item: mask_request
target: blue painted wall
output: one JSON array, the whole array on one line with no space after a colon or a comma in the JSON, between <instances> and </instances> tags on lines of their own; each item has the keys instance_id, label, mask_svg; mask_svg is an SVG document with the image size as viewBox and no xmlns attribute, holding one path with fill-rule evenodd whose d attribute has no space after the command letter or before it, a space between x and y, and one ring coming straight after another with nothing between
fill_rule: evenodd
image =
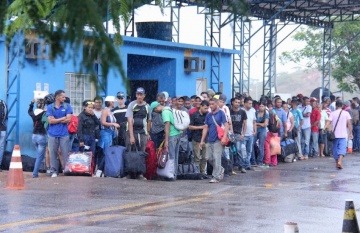
<instances>
[{"instance_id":1,"label":"blue painted wall","mask_svg":"<svg viewBox=\"0 0 360 233\"><path fill-rule=\"evenodd\" d=\"M153 91L168 91L171 96L178 95L191 95L195 94L196 87L195 83L197 78L207 78L210 83L210 66L211 52L216 52L221 53L221 81L223 81L224 93L231 93L231 66L232 62L231 57L233 53L238 51L227 50L184 44L180 44L164 41L140 38L124 37L124 44L120 49L120 55L122 59L125 70L130 80L158 80L159 86L158 90L150 90ZM33 97L33 92L38 82L43 83L49 83L50 88L50 92L65 88L65 73L70 72L79 73L79 66L72 60L70 50L65 59L52 62L49 60L40 60L36 61L24 58L24 54L20 57L23 65L19 71L20 75L20 97L19 105L20 113L18 117L20 128L20 140L21 152L35 157L35 152L31 142L32 128L32 122L27 113L29 104ZM184 72L184 55L185 51L195 57L204 57L207 63L205 71L188 73ZM126 91L125 85L120 77L110 71L107 84L106 95L115 95L119 91ZM0 51L3 51L0 56L0 69L3 70L4 78L0 80L0 98L5 98L5 93L6 89L5 85L6 69L5 46L4 42L0 40ZM8 145L8 150L14 145Z\"/></svg>"}]
</instances>

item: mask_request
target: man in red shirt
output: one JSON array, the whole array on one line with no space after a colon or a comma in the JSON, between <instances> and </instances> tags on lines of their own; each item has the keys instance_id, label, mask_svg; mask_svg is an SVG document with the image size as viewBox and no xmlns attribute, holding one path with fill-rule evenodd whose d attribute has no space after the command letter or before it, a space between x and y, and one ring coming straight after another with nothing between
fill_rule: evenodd
<instances>
[{"instance_id":1,"label":"man in red shirt","mask_svg":"<svg viewBox=\"0 0 360 233\"><path fill-rule=\"evenodd\" d=\"M193 104L193 109L192 107L189 111L189 116L193 115L195 113L200 109L200 105L203 99L201 96L197 96L196 95L195 100Z\"/></svg>"},{"instance_id":2,"label":"man in red shirt","mask_svg":"<svg viewBox=\"0 0 360 233\"><path fill-rule=\"evenodd\" d=\"M319 127L321 116L321 112L318 103L317 99L312 97L310 100L311 105L312 107L312 111L310 115L311 131L311 137L312 137L310 149L309 153L310 157L315 157L319 156L319 146L318 142L319 136Z\"/></svg>"}]
</instances>

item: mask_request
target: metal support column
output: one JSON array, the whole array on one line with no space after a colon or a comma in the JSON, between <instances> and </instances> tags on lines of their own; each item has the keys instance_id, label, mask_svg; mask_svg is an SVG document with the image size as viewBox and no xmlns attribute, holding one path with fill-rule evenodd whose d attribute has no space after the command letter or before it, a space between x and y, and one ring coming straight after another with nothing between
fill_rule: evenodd
<instances>
[{"instance_id":1,"label":"metal support column","mask_svg":"<svg viewBox=\"0 0 360 233\"><path fill-rule=\"evenodd\" d=\"M276 90L276 54L277 34L276 32L277 28L275 22L275 20L270 21L267 25L265 21L264 30L264 53L263 76L263 95L272 96Z\"/></svg>"},{"instance_id":2,"label":"metal support column","mask_svg":"<svg viewBox=\"0 0 360 233\"><path fill-rule=\"evenodd\" d=\"M10 44L6 48L7 56L6 54L7 64L6 91L6 100L8 107L8 118L7 127L6 146L7 150L11 150L15 144L19 144L19 134L20 136L19 119L20 114L19 110L20 84L20 78L21 60L20 58L22 49L21 47L23 44L21 40L20 36L15 36Z\"/></svg>"},{"instance_id":3,"label":"metal support column","mask_svg":"<svg viewBox=\"0 0 360 233\"><path fill-rule=\"evenodd\" d=\"M129 22L125 22L124 33L125 36L129 36L134 37L135 25L135 9L133 8L131 13L131 17L129 18Z\"/></svg>"},{"instance_id":4,"label":"metal support column","mask_svg":"<svg viewBox=\"0 0 360 233\"><path fill-rule=\"evenodd\" d=\"M320 94L319 98L321 98L321 95L325 94L326 96L330 96L330 85L331 71L331 67L332 45L331 47L332 41L332 27L325 27L324 30L323 37L323 41L322 62L322 91ZM324 91L328 88L329 92Z\"/></svg>"},{"instance_id":5,"label":"metal support column","mask_svg":"<svg viewBox=\"0 0 360 233\"><path fill-rule=\"evenodd\" d=\"M238 53L234 54L233 55L233 72L232 77L233 75L232 84L232 94L233 98L237 93L242 93L242 82L241 78L242 74L242 66L241 61L242 63L243 52L241 46L242 40L241 42L242 36L242 29L243 29L241 25L242 24L242 20L238 18L238 17L234 15L233 34L233 49L239 51Z\"/></svg>"},{"instance_id":6,"label":"metal support column","mask_svg":"<svg viewBox=\"0 0 360 233\"><path fill-rule=\"evenodd\" d=\"M179 39L180 21L180 6L176 5L176 1L172 1L170 9L171 11L171 16L170 21L172 24L172 41L175 42L179 43Z\"/></svg>"},{"instance_id":7,"label":"metal support column","mask_svg":"<svg viewBox=\"0 0 360 233\"><path fill-rule=\"evenodd\" d=\"M250 57L251 57L250 53L251 53L250 49L251 25L251 21L247 18L243 18L241 23L242 27L242 35L241 33L242 39L242 45L241 49L242 53L241 62L241 67L242 93L243 93L247 92L249 95L250 87Z\"/></svg>"},{"instance_id":8,"label":"metal support column","mask_svg":"<svg viewBox=\"0 0 360 233\"><path fill-rule=\"evenodd\" d=\"M220 29L221 21L221 12L219 12L215 10L211 10L211 12L209 12L205 13L205 46L220 47L221 43L220 38L221 40L221 27ZM211 90L212 88L215 92L220 91L220 60L221 54L218 52L211 52L211 59L210 63L211 69L210 82Z\"/></svg>"}]
</instances>

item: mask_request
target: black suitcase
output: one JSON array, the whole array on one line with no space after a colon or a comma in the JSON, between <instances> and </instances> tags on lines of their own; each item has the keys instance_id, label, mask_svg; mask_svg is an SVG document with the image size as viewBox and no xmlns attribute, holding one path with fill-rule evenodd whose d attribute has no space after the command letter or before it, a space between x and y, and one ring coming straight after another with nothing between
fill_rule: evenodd
<instances>
[{"instance_id":1,"label":"black suitcase","mask_svg":"<svg viewBox=\"0 0 360 233\"><path fill-rule=\"evenodd\" d=\"M197 166L193 163L185 163L183 164L178 164L178 168L177 179L182 180L199 180L203 179L203 175L200 172Z\"/></svg>"},{"instance_id":2,"label":"black suitcase","mask_svg":"<svg viewBox=\"0 0 360 233\"><path fill-rule=\"evenodd\" d=\"M124 153L124 161L125 173L130 174L145 174L146 172L146 158L147 154L144 152L136 150L137 151L128 151Z\"/></svg>"},{"instance_id":3,"label":"black suitcase","mask_svg":"<svg viewBox=\"0 0 360 233\"><path fill-rule=\"evenodd\" d=\"M280 143L281 147L281 159L284 161L289 156L296 158L293 155L297 154L299 150L298 151L297 143L292 139L285 139Z\"/></svg>"}]
</instances>

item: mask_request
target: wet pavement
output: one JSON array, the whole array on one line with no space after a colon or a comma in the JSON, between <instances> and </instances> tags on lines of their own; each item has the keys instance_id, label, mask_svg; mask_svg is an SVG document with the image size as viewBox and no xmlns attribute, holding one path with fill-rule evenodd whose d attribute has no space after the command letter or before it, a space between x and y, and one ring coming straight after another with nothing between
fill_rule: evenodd
<instances>
[{"instance_id":1,"label":"wet pavement","mask_svg":"<svg viewBox=\"0 0 360 233\"><path fill-rule=\"evenodd\" d=\"M249 232L254 233L261 232L274 233L283 232L283 224L288 221L297 222L301 233L323 233L341 232L345 203L345 199L353 199L357 212L360 205L360 154L346 156L343 170L336 170L334 160L328 157L300 161L290 164L281 163L276 168L257 168L253 171L228 177L223 182L209 185L208 180L167 182L163 181L145 181L109 178L76 177L62 176L50 178L43 174L37 179L31 178L31 173L25 173L26 188L22 190L11 190L5 189L7 171L0 172L0 232L142 232Z\"/></svg>"}]
</instances>

